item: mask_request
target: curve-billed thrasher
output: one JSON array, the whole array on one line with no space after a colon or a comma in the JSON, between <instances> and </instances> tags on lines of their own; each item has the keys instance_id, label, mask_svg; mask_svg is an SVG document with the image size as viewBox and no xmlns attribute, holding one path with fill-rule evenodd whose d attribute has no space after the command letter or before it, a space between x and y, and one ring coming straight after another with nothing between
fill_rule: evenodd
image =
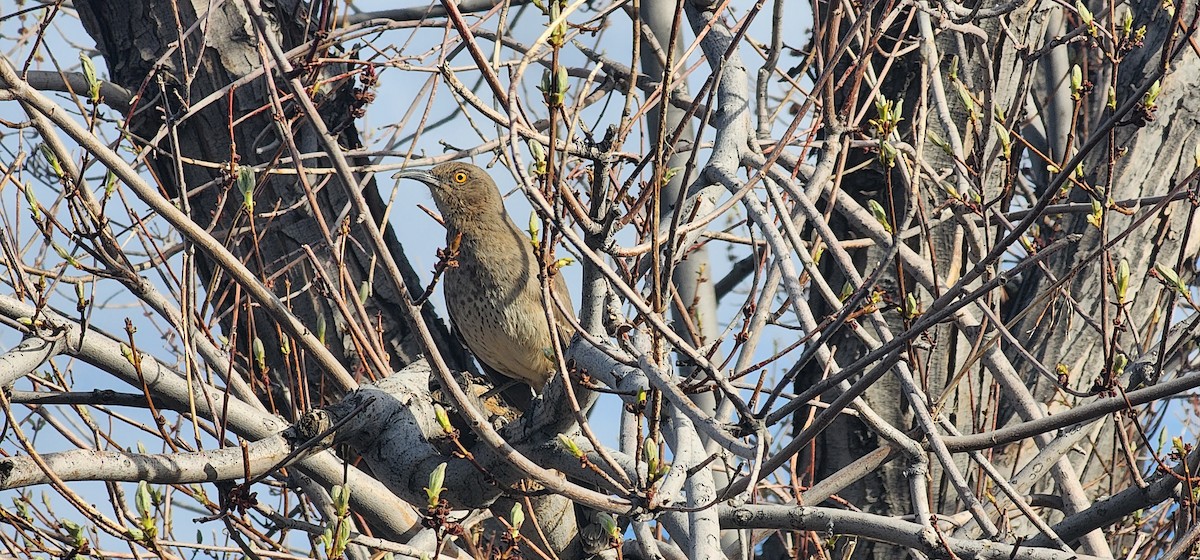
<instances>
[{"instance_id":1,"label":"curve-billed thrasher","mask_svg":"<svg viewBox=\"0 0 1200 560\"><path fill-rule=\"evenodd\" d=\"M494 181L483 169L467 163L451 162L438 165L428 171L406 170L395 174L394 178L414 179L427 185L445 222L448 248L458 242L457 266L446 267L443 288L450 319L454 328L485 368L526 383L539 393L556 369L550 330L546 319L538 274L540 265L529 237L517 227L506 212L501 195ZM555 309L556 328L561 341L568 342L575 329L562 312ZM570 305L569 293L561 275L554 275L552 286L557 297L566 306ZM573 318L573 313L568 306L565 312Z\"/></svg>"}]
</instances>

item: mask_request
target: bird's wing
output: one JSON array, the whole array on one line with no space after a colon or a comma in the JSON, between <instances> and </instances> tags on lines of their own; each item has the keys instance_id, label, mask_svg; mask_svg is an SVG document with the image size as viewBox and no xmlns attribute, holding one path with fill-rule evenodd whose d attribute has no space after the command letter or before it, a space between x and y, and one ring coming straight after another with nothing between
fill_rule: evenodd
<instances>
[{"instance_id":1,"label":"bird's wing","mask_svg":"<svg viewBox=\"0 0 1200 560\"><path fill-rule=\"evenodd\" d=\"M552 289L562 305L555 305L555 315L558 333L565 350L565 346L569 344L575 332L574 324L577 322L569 290L561 273L554 275Z\"/></svg>"}]
</instances>

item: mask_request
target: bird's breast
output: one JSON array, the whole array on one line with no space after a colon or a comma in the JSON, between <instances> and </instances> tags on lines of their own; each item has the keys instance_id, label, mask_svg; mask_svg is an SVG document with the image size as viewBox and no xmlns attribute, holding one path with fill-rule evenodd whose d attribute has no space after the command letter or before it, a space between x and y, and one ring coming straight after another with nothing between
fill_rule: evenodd
<instances>
[{"instance_id":1,"label":"bird's breast","mask_svg":"<svg viewBox=\"0 0 1200 560\"><path fill-rule=\"evenodd\" d=\"M503 374L524 380L539 390L554 365L547 352L552 344L536 276L527 264L524 271L517 267L497 267L471 259L460 259L458 266L447 270L444 291L449 314L464 341L480 361Z\"/></svg>"}]
</instances>

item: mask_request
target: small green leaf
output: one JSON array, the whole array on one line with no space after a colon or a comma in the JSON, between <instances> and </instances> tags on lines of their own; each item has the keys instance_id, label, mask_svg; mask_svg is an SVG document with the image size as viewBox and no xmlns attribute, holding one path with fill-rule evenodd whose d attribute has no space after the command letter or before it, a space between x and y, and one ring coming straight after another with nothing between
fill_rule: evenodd
<instances>
[{"instance_id":1,"label":"small green leaf","mask_svg":"<svg viewBox=\"0 0 1200 560\"><path fill-rule=\"evenodd\" d=\"M81 51L79 57L84 75L88 85L88 90L87 94L90 100L94 103L99 102L100 88L100 83L97 77L95 67L90 57Z\"/></svg>"},{"instance_id":2,"label":"small green leaf","mask_svg":"<svg viewBox=\"0 0 1200 560\"><path fill-rule=\"evenodd\" d=\"M104 188L105 196L108 197L112 195L116 188L117 182L117 177L111 170L107 170L105 175L104 184Z\"/></svg>"},{"instance_id":3,"label":"small green leaf","mask_svg":"<svg viewBox=\"0 0 1200 560\"><path fill-rule=\"evenodd\" d=\"M1154 267L1156 272L1164 281L1167 285L1178 291L1183 295L1187 295L1188 291L1186 284L1183 283L1176 272L1172 269L1158 263L1155 263Z\"/></svg>"},{"instance_id":4,"label":"small green leaf","mask_svg":"<svg viewBox=\"0 0 1200 560\"><path fill-rule=\"evenodd\" d=\"M962 103L969 113L973 114L975 110L976 106L973 96L971 94L963 83L956 81L956 90Z\"/></svg>"},{"instance_id":5,"label":"small green leaf","mask_svg":"<svg viewBox=\"0 0 1200 560\"><path fill-rule=\"evenodd\" d=\"M527 230L530 236L531 243L535 249L538 247L540 242L540 220L535 212L531 211L528 223Z\"/></svg>"},{"instance_id":6,"label":"small green leaf","mask_svg":"<svg viewBox=\"0 0 1200 560\"><path fill-rule=\"evenodd\" d=\"M59 523L66 531L68 535L72 540L71 544L76 547L82 547L87 541L83 527L70 520L63 520Z\"/></svg>"},{"instance_id":7,"label":"small green leaf","mask_svg":"<svg viewBox=\"0 0 1200 560\"><path fill-rule=\"evenodd\" d=\"M433 469L429 476L429 486L425 489L428 500L427 504L430 509L437 508L443 488L447 463L443 462Z\"/></svg>"},{"instance_id":8,"label":"small green leaf","mask_svg":"<svg viewBox=\"0 0 1200 560\"><path fill-rule=\"evenodd\" d=\"M870 199L868 202L868 206L875 218L884 228L889 233L893 233L893 229L888 220L887 213L881 204L874 199Z\"/></svg>"},{"instance_id":9,"label":"small green leaf","mask_svg":"<svg viewBox=\"0 0 1200 560\"><path fill-rule=\"evenodd\" d=\"M139 515L143 518L149 517L153 510L148 483L144 481L139 481L135 495L135 505Z\"/></svg>"},{"instance_id":10,"label":"small green leaf","mask_svg":"<svg viewBox=\"0 0 1200 560\"><path fill-rule=\"evenodd\" d=\"M43 143L39 145L39 151L54 174L56 178L60 179L64 177L65 173L58 158L51 148L47 144Z\"/></svg>"},{"instance_id":11,"label":"small green leaf","mask_svg":"<svg viewBox=\"0 0 1200 560\"><path fill-rule=\"evenodd\" d=\"M1130 274L1128 259L1122 258L1118 264L1116 272L1115 284L1118 303L1125 303L1129 284Z\"/></svg>"}]
</instances>

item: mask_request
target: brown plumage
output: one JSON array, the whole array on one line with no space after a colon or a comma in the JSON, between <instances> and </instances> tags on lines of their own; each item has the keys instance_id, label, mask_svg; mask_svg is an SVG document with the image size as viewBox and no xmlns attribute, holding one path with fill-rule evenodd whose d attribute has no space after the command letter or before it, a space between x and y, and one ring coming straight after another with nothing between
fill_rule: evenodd
<instances>
[{"instance_id":1,"label":"brown plumage","mask_svg":"<svg viewBox=\"0 0 1200 560\"><path fill-rule=\"evenodd\" d=\"M428 171L402 171L394 176L420 181L429 187L436 205L445 220L447 247L459 240L457 266L447 268L444 274L443 289L451 322L467 346L486 368L528 384L539 394L556 369L552 348L551 331L547 324L538 274L539 263L529 237L517 227L506 212L500 192L492 178L481 168L467 163L451 162L438 165ZM556 329L565 344L574 332L570 322L556 309ZM561 275L554 275L552 286L559 300L570 306L569 293ZM568 306L566 314L575 317Z\"/></svg>"}]
</instances>

